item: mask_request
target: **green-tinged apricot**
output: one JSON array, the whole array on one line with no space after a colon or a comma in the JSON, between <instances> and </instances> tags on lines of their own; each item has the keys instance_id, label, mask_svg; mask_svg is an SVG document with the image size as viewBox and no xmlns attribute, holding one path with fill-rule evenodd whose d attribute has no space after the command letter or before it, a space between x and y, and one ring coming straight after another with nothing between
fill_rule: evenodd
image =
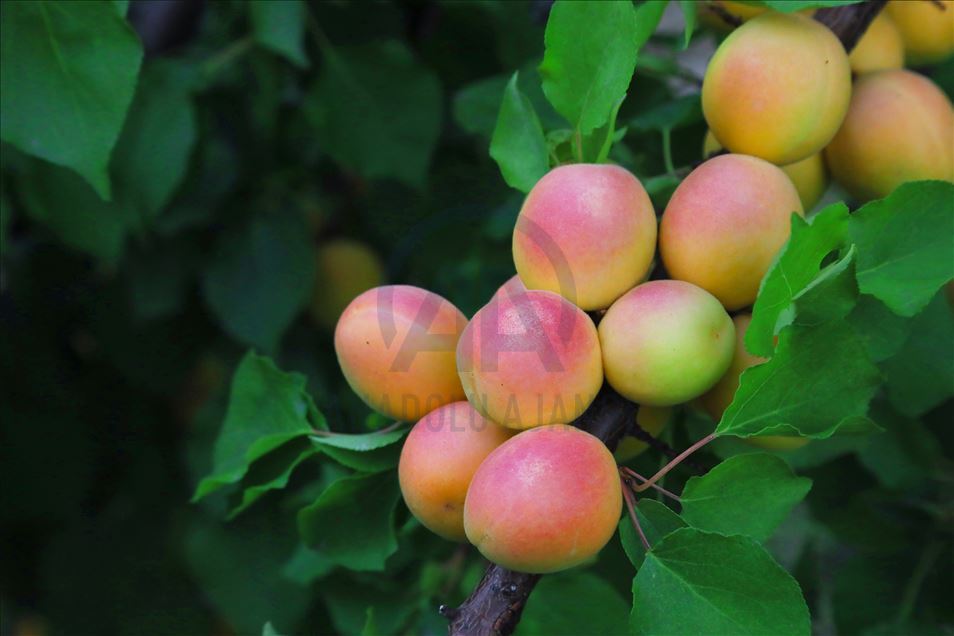
<instances>
[{"instance_id":1,"label":"green-tinged apricot","mask_svg":"<svg viewBox=\"0 0 954 636\"><path fill-rule=\"evenodd\" d=\"M542 425L568 423L583 413L595 397L603 381L598 335L592 320L580 309L559 295L548 291L531 290L521 293L496 295L490 302L476 313L462 334L457 349L457 368L468 399L481 414L502 425L516 429L524 429Z\"/></svg>"},{"instance_id":2,"label":"green-tinged apricot","mask_svg":"<svg viewBox=\"0 0 954 636\"><path fill-rule=\"evenodd\" d=\"M859 74L881 70L895 69L902 68L904 63L904 44L899 31L887 13L881 11L868 27L862 37L849 54L849 63L853 72Z\"/></svg>"},{"instance_id":3,"label":"green-tinged apricot","mask_svg":"<svg viewBox=\"0 0 954 636\"><path fill-rule=\"evenodd\" d=\"M717 297L728 310L735 310L750 305L756 298L761 280L790 234L790 218L793 213L803 214L800 198L791 180L780 168L755 157L729 154L708 160L687 176L672 195L661 221L659 246L662 260L671 277L698 285Z\"/></svg>"},{"instance_id":4,"label":"green-tinged apricot","mask_svg":"<svg viewBox=\"0 0 954 636\"><path fill-rule=\"evenodd\" d=\"M767 12L745 23L730 34L718 48L706 71L702 91L702 104L706 121L720 143L733 152L757 156L778 165L784 165L804 159L822 150L838 129L847 109L851 93L851 73L844 47L828 28L805 16Z\"/></svg>"},{"instance_id":5,"label":"green-tinged apricot","mask_svg":"<svg viewBox=\"0 0 954 636\"><path fill-rule=\"evenodd\" d=\"M464 512L464 524L467 538L490 561L516 571L535 573L555 572L575 566L595 556L614 534L621 514L622 500L619 475L611 453L601 441L590 434L570 426L557 425L542 427L520 433L494 450L479 467L468 490Z\"/></svg>"},{"instance_id":6,"label":"green-tinged apricot","mask_svg":"<svg viewBox=\"0 0 954 636\"><path fill-rule=\"evenodd\" d=\"M378 256L366 244L346 239L338 239L323 244L316 250L316 274L311 303L309 307L311 315L318 325L330 328L335 326L337 320L345 308L357 295L382 283L384 276L384 268Z\"/></svg>"},{"instance_id":7,"label":"green-tinged apricot","mask_svg":"<svg viewBox=\"0 0 954 636\"><path fill-rule=\"evenodd\" d=\"M803 160L784 166L780 166L783 172L792 180L801 201L803 210L811 210L819 201L829 185L829 177L822 152L819 152ZM723 148L708 130L704 140L703 157L707 156Z\"/></svg>"},{"instance_id":8,"label":"green-tinged apricot","mask_svg":"<svg viewBox=\"0 0 954 636\"><path fill-rule=\"evenodd\" d=\"M656 280L639 285L614 303L600 322L598 330L606 380L620 394L641 405L666 406L682 403L697 397L713 386L725 372L733 358L734 324L717 298L697 286L678 280Z\"/></svg>"},{"instance_id":9,"label":"green-tinged apricot","mask_svg":"<svg viewBox=\"0 0 954 636\"><path fill-rule=\"evenodd\" d=\"M672 417L673 409L668 407L656 407L645 405L641 405L638 410L636 416L637 423L642 430L654 437L658 436L667 425ZM613 457L618 462L625 462L641 454L649 447L647 443L631 435L626 435L619 443Z\"/></svg>"},{"instance_id":10,"label":"green-tinged apricot","mask_svg":"<svg viewBox=\"0 0 954 636\"><path fill-rule=\"evenodd\" d=\"M650 199L638 179L621 167L604 164L572 164L552 169L530 191L519 214L513 236L513 253L516 269L526 288L557 292L584 310L603 309L644 278L652 263L657 231L655 214Z\"/></svg>"},{"instance_id":11,"label":"green-tinged apricot","mask_svg":"<svg viewBox=\"0 0 954 636\"><path fill-rule=\"evenodd\" d=\"M415 424L404 443L398 469L400 487L405 501L412 514L425 526L442 537L457 541L466 541L463 521L465 497L472 477L486 457L496 448L512 436L512 431L483 418L466 400L445 405L430 412Z\"/></svg>"},{"instance_id":12,"label":"green-tinged apricot","mask_svg":"<svg viewBox=\"0 0 954 636\"><path fill-rule=\"evenodd\" d=\"M365 292L352 301L341 315L335 331L335 348L340 366L350 386L371 408L388 417L406 421L416 421L438 406L465 399L456 368L455 351L459 337L467 322L463 314L451 303L438 295L420 288L406 285L393 285L374 288Z\"/></svg>"},{"instance_id":13,"label":"green-tinged apricot","mask_svg":"<svg viewBox=\"0 0 954 636\"><path fill-rule=\"evenodd\" d=\"M888 3L886 10L898 29L904 43L906 64L913 65L932 63L942 60L954 53L954 0L895 0Z\"/></svg>"},{"instance_id":14,"label":"green-tinged apricot","mask_svg":"<svg viewBox=\"0 0 954 636\"><path fill-rule=\"evenodd\" d=\"M741 373L750 367L763 363L766 359L750 354L744 346L744 337L752 318L750 314L738 314L733 319L735 327L735 341L732 362L725 374L708 392L699 398L698 402L714 421L718 422L733 399L740 384ZM770 450L791 450L805 445L809 440L803 438L780 436L760 436L741 439L746 443Z\"/></svg>"},{"instance_id":15,"label":"green-tinged apricot","mask_svg":"<svg viewBox=\"0 0 954 636\"><path fill-rule=\"evenodd\" d=\"M954 181L954 113L951 102L943 92L927 78L907 70L893 70L866 74L856 81L849 111L841 128L826 150L826 159L834 177L853 196L861 201L883 198L904 182L923 179L939 179Z\"/></svg>"}]
</instances>

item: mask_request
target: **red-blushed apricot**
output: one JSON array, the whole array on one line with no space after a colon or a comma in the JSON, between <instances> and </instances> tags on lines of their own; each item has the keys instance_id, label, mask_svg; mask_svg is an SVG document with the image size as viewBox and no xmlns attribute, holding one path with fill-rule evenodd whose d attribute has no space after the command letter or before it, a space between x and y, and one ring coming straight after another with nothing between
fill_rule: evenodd
<instances>
[{"instance_id":1,"label":"red-blushed apricot","mask_svg":"<svg viewBox=\"0 0 954 636\"><path fill-rule=\"evenodd\" d=\"M409 285L381 286L367 291L351 302L339 318L335 332L335 348L340 366L349 385L371 408L388 417L408 421L416 421L439 406L464 399L464 393L456 369L456 345L467 320L455 306L437 294Z\"/></svg>"},{"instance_id":2,"label":"red-blushed apricot","mask_svg":"<svg viewBox=\"0 0 954 636\"><path fill-rule=\"evenodd\" d=\"M702 90L702 105L706 121L720 143L731 151L760 157L778 165L784 165L804 159L822 150L836 132L846 112L851 93L851 75L847 56L841 43L827 27L805 16L767 12L752 19L736 29L722 42L710 62L705 75Z\"/></svg>"},{"instance_id":3,"label":"red-blushed apricot","mask_svg":"<svg viewBox=\"0 0 954 636\"><path fill-rule=\"evenodd\" d=\"M322 244L316 251L316 273L311 302L309 306L311 316L319 326L331 328L335 326L337 320L349 302L362 292L380 285L384 278L384 268L378 256L366 245L360 242L347 239L338 239Z\"/></svg>"},{"instance_id":4,"label":"red-blushed apricot","mask_svg":"<svg viewBox=\"0 0 954 636\"><path fill-rule=\"evenodd\" d=\"M442 537L457 541L466 541L463 520L464 503L471 479L484 459L496 448L512 436L513 432L484 418L465 400L445 405L430 412L415 424L405 441L402 450L398 470L400 486L405 502L412 513L423 525Z\"/></svg>"},{"instance_id":5,"label":"red-blushed apricot","mask_svg":"<svg viewBox=\"0 0 954 636\"><path fill-rule=\"evenodd\" d=\"M501 295L510 296L524 293L528 290L518 275L514 275L498 288L492 299L494 299Z\"/></svg>"},{"instance_id":6,"label":"red-blushed apricot","mask_svg":"<svg viewBox=\"0 0 954 636\"><path fill-rule=\"evenodd\" d=\"M457 350L457 366L464 389L471 404L483 415L500 424L515 429L524 429L542 425L569 423L584 412L595 397L602 383L603 377L598 336L592 320L580 309L559 295L548 291L531 290L522 293L497 295L475 314L461 336Z\"/></svg>"},{"instance_id":7,"label":"red-blushed apricot","mask_svg":"<svg viewBox=\"0 0 954 636\"><path fill-rule=\"evenodd\" d=\"M534 573L549 573L573 567L595 556L614 534L621 514L622 498L617 466L610 452L600 440L588 433L570 426L558 425L542 427L520 433L494 450L479 467L468 490L464 510L464 524L467 538L488 560L513 570Z\"/></svg>"},{"instance_id":8,"label":"red-blushed apricot","mask_svg":"<svg viewBox=\"0 0 954 636\"><path fill-rule=\"evenodd\" d=\"M718 422L725 410L733 400L740 383L741 374L748 368L765 362L765 358L753 355L746 350L744 343L745 334L752 319L751 314L738 314L733 319L735 327L735 341L732 362L725 374L708 392L699 398L698 402L714 421ZM760 436L741 439L746 443L770 450L792 450L806 444L808 440L804 438L780 436Z\"/></svg>"},{"instance_id":9,"label":"red-blushed apricot","mask_svg":"<svg viewBox=\"0 0 954 636\"><path fill-rule=\"evenodd\" d=\"M944 59L954 52L954 0L896 0L888 3L886 10L898 29L904 43L906 64L915 65L936 62Z\"/></svg>"},{"instance_id":10,"label":"red-blushed apricot","mask_svg":"<svg viewBox=\"0 0 954 636\"><path fill-rule=\"evenodd\" d=\"M899 31L887 13L882 11L876 16L849 55L849 63L853 72L859 74L881 70L902 68L904 64L904 44Z\"/></svg>"},{"instance_id":11,"label":"red-blushed apricot","mask_svg":"<svg viewBox=\"0 0 954 636\"><path fill-rule=\"evenodd\" d=\"M527 288L557 292L584 310L604 309L644 277L652 264L657 230L655 213L647 193L637 178L622 167L604 164L571 164L552 169L530 191L519 214L513 236L513 254L517 272Z\"/></svg>"},{"instance_id":12,"label":"red-blushed apricot","mask_svg":"<svg viewBox=\"0 0 954 636\"><path fill-rule=\"evenodd\" d=\"M693 399L711 388L725 372L732 359L734 332L733 322L718 300L708 292L692 284L675 280L656 280L639 285L614 303L600 322L598 330L606 380L618 392L627 398L642 405L659 406L675 405Z\"/></svg>"},{"instance_id":13,"label":"red-blushed apricot","mask_svg":"<svg viewBox=\"0 0 954 636\"><path fill-rule=\"evenodd\" d=\"M780 168L754 157L730 154L713 157L689 174L675 190L664 213L660 227L660 255L671 277L698 285L718 298L728 310L735 310L749 305L755 300L761 280L790 234L790 218L793 213L804 214L800 198L791 180Z\"/></svg>"},{"instance_id":14,"label":"red-blushed apricot","mask_svg":"<svg viewBox=\"0 0 954 636\"><path fill-rule=\"evenodd\" d=\"M673 413L673 409L668 407L656 407L645 405L641 405L638 410L636 416L637 423L641 429L655 438L668 425ZM649 447L647 443L631 435L626 435L619 443L613 457L618 462L625 462L641 454Z\"/></svg>"},{"instance_id":15,"label":"red-blushed apricot","mask_svg":"<svg viewBox=\"0 0 954 636\"><path fill-rule=\"evenodd\" d=\"M791 180L797 191L802 204L803 210L811 210L819 201L829 185L829 177L822 152L819 152L803 160L780 167ZM704 140L703 155L705 157L722 149L723 148L708 130Z\"/></svg>"},{"instance_id":16,"label":"red-blushed apricot","mask_svg":"<svg viewBox=\"0 0 954 636\"><path fill-rule=\"evenodd\" d=\"M863 75L856 81L849 111L841 128L826 150L826 159L834 177L853 196L861 201L883 198L904 182L923 179L954 180L954 113L951 102L943 92L927 78L907 70L891 70Z\"/></svg>"}]
</instances>

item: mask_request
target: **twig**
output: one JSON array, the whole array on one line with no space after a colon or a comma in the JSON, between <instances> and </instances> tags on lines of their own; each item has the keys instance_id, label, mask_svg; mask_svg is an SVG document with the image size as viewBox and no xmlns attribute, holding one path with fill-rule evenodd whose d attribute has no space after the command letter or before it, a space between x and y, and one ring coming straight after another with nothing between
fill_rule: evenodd
<instances>
[{"instance_id":1,"label":"twig","mask_svg":"<svg viewBox=\"0 0 954 636\"><path fill-rule=\"evenodd\" d=\"M865 32L870 24L885 6L888 0L868 0L859 4L819 9L814 15L814 19L828 27L842 43L847 52L851 51Z\"/></svg>"},{"instance_id":2,"label":"twig","mask_svg":"<svg viewBox=\"0 0 954 636\"><path fill-rule=\"evenodd\" d=\"M716 436L714 432L701 439L696 442L668 463L654 475L642 484L634 487L635 492L641 492L651 487L686 458L700 448L712 441Z\"/></svg>"},{"instance_id":3,"label":"twig","mask_svg":"<svg viewBox=\"0 0 954 636\"><path fill-rule=\"evenodd\" d=\"M643 429L639 424L638 418L633 421L627 434L645 443L652 448L662 453L671 459L678 456L679 452L664 441L655 437ZM705 468L696 462L686 459L683 463L697 472L704 472Z\"/></svg>"},{"instance_id":4,"label":"twig","mask_svg":"<svg viewBox=\"0 0 954 636\"><path fill-rule=\"evenodd\" d=\"M642 483L648 482L649 480L640 474L627 467L620 467L620 471L624 473L627 477L631 477L637 479ZM651 487L664 495L669 497L675 501L681 503L681 498L670 491L656 484L651 484ZM627 480L625 483L629 483Z\"/></svg>"},{"instance_id":5,"label":"twig","mask_svg":"<svg viewBox=\"0 0 954 636\"><path fill-rule=\"evenodd\" d=\"M707 9L718 17L729 26L737 27L743 24L743 20L739 17L733 14L720 4L713 2L708 4Z\"/></svg>"},{"instance_id":6,"label":"twig","mask_svg":"<svg viewBox=\"0 0 954 636\"><path fill-rule=\"evenodd\" d=\"M651 546L642 529L635 511L635 495L631 489L628 479L621 477L622 489L622 493L631 523L639 535L642 543L647 552L651 550Z\"/></svg>"}]
</instances>

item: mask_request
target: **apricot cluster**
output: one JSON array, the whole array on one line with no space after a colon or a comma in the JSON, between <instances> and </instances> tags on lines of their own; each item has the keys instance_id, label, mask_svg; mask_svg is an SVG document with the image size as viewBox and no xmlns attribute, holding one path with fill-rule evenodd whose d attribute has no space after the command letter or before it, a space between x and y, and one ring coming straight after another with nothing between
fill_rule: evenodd
<instances>
[{"instance_id":1,"label":"apricot cluster","mask_svg":"<svg viewBox=\"0 0 954 636\"><path fill-rule=\"evenodd\" d=\"M569 568L593 558L613 535L623 507L617 464L647 449L645 441L625 439L614 457L601 440L573 425L605 385L639 406L635 423L655 436L671 421L676 405L698 406L717 421L732 401L744 370L763 361L744 350L744 336L762 279L789 237L792 218L814 207L828 186L828 169L859 200L884 195L906 179L952 178L952 105L929 80L900 68L913 49L908 37L889 20L910 10L897 8L876 21L851 58L829 30L806 15L756 11L723 41L709 65L702 91L703 110L710 129L704 152L720 152L691 171L675 190L659 219L641 180L618 165L584 164L559 165L540 179L526 197L515 224L511 245L516 273L468 320L451 302L431 292L407 285L376 286L353 299L338 319L334 340L339 363L349 384L371 408L390 418L415 422L401 452L398 474L405 503L420 523L446 539L471 542L491 561L522 572L543 573ZM765 437L752 442L769 449L790 450L806 443L798 438ZM938 53L944 43L921 43L918 56Z\"/></svg>"}]
</instances>

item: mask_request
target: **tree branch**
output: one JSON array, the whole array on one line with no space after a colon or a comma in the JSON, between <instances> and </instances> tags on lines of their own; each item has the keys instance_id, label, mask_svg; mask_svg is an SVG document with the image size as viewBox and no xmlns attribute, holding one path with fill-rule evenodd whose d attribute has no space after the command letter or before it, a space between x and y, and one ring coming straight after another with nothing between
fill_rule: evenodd
<instances>
[{"instance_id":1,"label":"tree branch","mask_svg":"<svg viewBox=\"0 0 954 636\"><path fill-rule=\"evenodd\" d=\"M449 631L450 636L508 636L516 628L527 600L541 576L511 571L496 565L490 565L476 588L460 607L455 609L442 606L440 612L450 620ZM606 385L601 391L592 406L573 424L599 437L612 451L635 419L635 405L625 400ZM814 18L831 29L849 53L885 4L886 0L869 0L859 4L817 10Z\"/></svg>"}]
</instances>

